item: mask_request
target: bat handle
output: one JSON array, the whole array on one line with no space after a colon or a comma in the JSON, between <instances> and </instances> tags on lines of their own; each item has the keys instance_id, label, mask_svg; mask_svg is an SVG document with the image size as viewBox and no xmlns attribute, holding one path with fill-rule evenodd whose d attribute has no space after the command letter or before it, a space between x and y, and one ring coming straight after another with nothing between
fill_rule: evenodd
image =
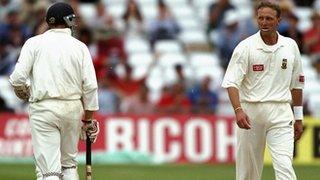
<instances>
[{"instance_id":1,"label":"bat handle","mask_svg":"<svg viewBox=\"0 0 320 180\"><path fill-rule=\"evenodd\" d=\"M87 135L86 142L86 180L91 180L92 178L91 160L91 142L89 137Z\"/></svg>"}]
</instances>

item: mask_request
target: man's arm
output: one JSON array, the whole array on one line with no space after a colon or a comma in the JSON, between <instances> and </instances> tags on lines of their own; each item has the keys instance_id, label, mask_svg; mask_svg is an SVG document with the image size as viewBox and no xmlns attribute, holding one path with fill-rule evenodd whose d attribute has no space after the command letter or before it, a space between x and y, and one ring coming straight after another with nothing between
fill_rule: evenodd
<instances>
[{"instance_id":1,"label":"man's arm","mask_svg":"<svg viewBox=\"0 0 320 180\"><path fill-rule=\"evenodd\" d=\"M302 106L303 104L302 96L303 92L302 89L293 89L291 90L292 98L292 102L293 106Z\"/></svg>"},{"instance_id":2,"label":"man's arm","mask_svg":"<svg viewBox=\"0 0 320 180\"><path fill-rule=\"evenodd\" d=\"M303 132L303 122L302 124L303 116L303 108L302 104L303 100L302 101L303 93L302 89L292 89L291 92L292 98L292 102L294 110L294 116L295 120L294 127L294 137L295 141L299 140L300 139Z\"/></svg>"},{"instance_id":3,"label":"man's arm","mask_svg":"<svg viewBox=\"0 0 320 180\"><path fill-rule=\"evenodd\" d=\"M250 129L250 122L248 117L244 111L242 109L240 102L239 92L239 88L240 88L243 80L248 71L248 64L249 58L248 54L249 50L247 45L245 44L247 43L240 43L234 50L227 69L222 83L222 87L227 89L229 97L230 100L235 112L237 124L240 128L246 129Z\"/></svg>"},{"instance_id":4,"label":"man's arm","mask_svg":"<svg viewBox=\"0 0 320 180\"><path fill-rule=\"evenodd\" d=\"M93 115L95 111L85 110L84 119L84 121L89 121L93 119Z\"/></svg>"},{"instance_id":5,"label":"man's arm","mask_svg":"<svg viewBox=\"0 0 320 180\"><path fill-rule=\"evenodd\" d=\"M82 95L82 99L84 110L92 111L96 111L99 109L98 98L98 88L96 76L95 71L91 57L91 56L87 47L84 47L83 51L84 51L82 75L83 79L82 80L82 90L83 94Z\"/></svg>"},{"instance_id":6,"label":"man's arm","mask_svg":"<svg viewBox=\"0 0 320 180\"><path fill-rule=\"evenodd\" d=\"M27 81L29 78L30 73L33 66L34 60L33 53L33 49L32 51L33 46L29 40L27 40L23 46L21 50L20 55L13 71L9 78L9 81L12 86L17 97L18 97L23 100L28 100L30 96L30 88L27 84Z\"/></svg>"},{"instance_id":7,"label":"man's arm","mask_svg":"<svg viewBox=\"0 0 320 180\"><path fill-rule=\"evenodd\" d=\"M240 103L239 96L239 92L237 88L233 87L228 87L227 89L229 97L230 100L235 112L237 124L240 127L238 128L247 129L251 129L251 125L249 119L247 115L243 110Z\"/></svg>"},{"instance_id":8,"label":"man's arm","mask_svg":"<svg viewBox=\"0 0 320 180\"><path fill-rule=\"evenodd\" d=\"M303 105L302 107L303 101L303 91L305 80L303 72L301 57L297 44L295 42L293 43L295 50L295 56L293 68L291 84L290 85L292 99L292 103L294 112L294 117L295 121L294 128L294 137L295 141L299 140L302 134L303 130L303 122L302 124L303 118Z\"/></svg>"},{"instance_id":9,"label":"man's arm","mask_svg":"<svg viewBox=\"0 0 320 180\"><path fill-rule=\"evenodd\" d=\"M228 89L227 87L229 98L230 100L234 110L235 110L240 107L241 107L239 99L239 92L237 88L233 87L229 87Z\"/></svg>"},{"instance_id":10,"label":"man's arm","mask_svg":"<svg viewBox=\"0 0 320 180\"><path fill-rule=\"evenodd\" d=\"M99 122L93 117L95 110L96 112L99 108L98 101L98 89L96 76L95 71L91 57L91 56L87 47L84 47L84 56L82 74L83 79L82 80L82 90L83 92L81 102L82 100L83 107L85 111L84 118L82 121L83 123L81 130L82 129L80 136L80 139L85 140L86 140L87 136L89 137L91 142L94 143L96 140L99 133Z\"/></svg>"}]
</instances>

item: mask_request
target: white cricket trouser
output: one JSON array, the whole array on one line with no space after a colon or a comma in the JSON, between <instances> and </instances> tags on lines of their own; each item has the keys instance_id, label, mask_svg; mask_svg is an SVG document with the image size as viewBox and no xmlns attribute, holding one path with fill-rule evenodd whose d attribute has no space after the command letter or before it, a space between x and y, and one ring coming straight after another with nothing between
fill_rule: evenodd
<instances>
[{"instance_id":1,"label":"white cricket trouser","mask_svg":"<svg viewBox=\"0 0 320 180\"><path fill-rule=\"evenodd\" d=\"M37 174L37 179L58 179L67 172L66 177L70 177L70 172L73 172L73 177L68 179L76 180L79 178L76 169L77 165L76 158L78 151L79 134L81 126L81 120L83 113L83 107L80 100L63 100L51 99L34 103L30 103L30 110L29 114L33 147ZM67 171L63 171L64 167Z\"/></svg>"},{"instance_id":2,"label":"white cricket trouser","mask_svg":"<svg viewBox=\"0 0 320 180\"><path fill-rule=\"evenodd\" d=\"M273 167L275 171L276 180L296 180L296 176L292 165L294 145L294 134L293 123L294 117L289 103L263 102L265 103L241 103L243 109L248 116L251 123L251 129L248 130L237 128L237 146L236 169L236 180L260 180L263 168L264 152L266 143L272 157Z\"/></svg>"}]
</instances>

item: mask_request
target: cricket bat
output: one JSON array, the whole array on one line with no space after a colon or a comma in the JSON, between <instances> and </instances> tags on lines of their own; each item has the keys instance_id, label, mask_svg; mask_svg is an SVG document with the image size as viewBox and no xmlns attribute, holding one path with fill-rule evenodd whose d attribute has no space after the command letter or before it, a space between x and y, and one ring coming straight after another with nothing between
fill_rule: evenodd
<instances>
[{"instance_id":1,"label":"cricket bat","mask_svg":"<svg viewBox=\"0 0 320 180\"><path fill-rule=\"evenodd\" d=\"M91 160L91 142L89 137L87 135L86 142L86 180L92 180L92 175Z\"/></svg>"}]
</instances>

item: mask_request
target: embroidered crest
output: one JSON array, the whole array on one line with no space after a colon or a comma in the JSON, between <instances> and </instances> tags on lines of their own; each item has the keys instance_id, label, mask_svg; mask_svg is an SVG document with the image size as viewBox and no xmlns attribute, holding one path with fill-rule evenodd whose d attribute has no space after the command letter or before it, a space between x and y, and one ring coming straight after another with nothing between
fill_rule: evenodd
<instances>
[{"instance_id":1,"label":"embroidered crest","mask_svg":"<svg viewBox=\"0 0 320 180\"><path fill-rule=\"evenodd\" d=\"M55 19L56 18L53 17L49 18L49 22L50 24L54 24L55 23Z\"/></svg>"},{"instance_id":2,"label":"embroidered crest","mask_svg":"<svg viewBox=\"0 0 320 180\"><path fill-rule=\"evenodd\" d=\"M287 59L283 59L282 62L281 68L283 69L287 69Z\"/></svg>"},{"instance_id":3,"label":"embroidered crest","mask_svg":"<svg viewBox=\"0 0 320 180\"><path fill-rule=\"evenodd\" d=\"M252 66L254 72L255 71L263 71L264 69L264 65L262 64L255 64Z\"/></svg>"}]
</instances>

